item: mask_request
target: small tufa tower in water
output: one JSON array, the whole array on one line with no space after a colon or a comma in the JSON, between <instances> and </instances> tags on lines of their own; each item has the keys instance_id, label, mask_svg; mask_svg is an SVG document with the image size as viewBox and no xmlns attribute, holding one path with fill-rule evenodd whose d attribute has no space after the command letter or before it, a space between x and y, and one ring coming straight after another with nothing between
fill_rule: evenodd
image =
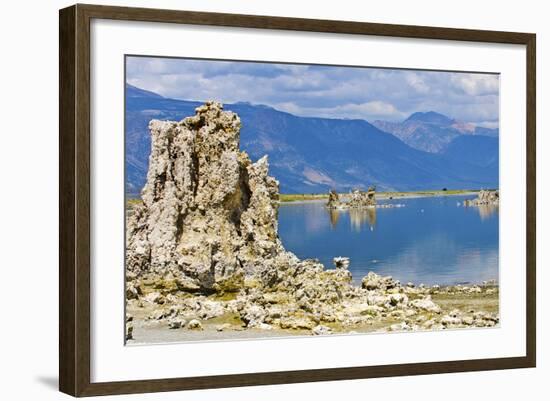
<instances>
[{"instance_id":1,"label":"small tufa tower in water","mask_svg":"<svg viewBox=\"0 0 550 401\"><path fill-rule=\"evenodd\" d=\"M356 209L365 208L372 208L376 207L375 190L375 186L370 186L367 191L362 191L358 189L354 189L350 194L349 201L347 202L342 202L339 197L338 193L333 189L329 191L329 196L327 206L330 209L337 209L352 208Z\"/></svg>"},{"instance_id":2,"label":"small tufa tower in water","mask_svg":"<svg viewBox=\"0 0 550 401\"><path fill-rule=\"evenodd\" d=\"M351 208L353 208L376 207L375 190L375 186L370 186L367 191L361 191L357 189L353 190L350 196L350 200L347 205Z\"/></svg>"},{"instance_id":3,"label":"small tufa tower in water","mask_svg":"<svg viewBox=\"0 0 550 401\"><path fill-rule=\"evenodd\" d=\"M343 207L338 194L335 189L330 189L329 194L328 201L326 206L330 209L335 209Z\"/></svg>"},{"instance_id":4,"label":"small tufa tower in water","mask_svg":"<svg viewBox=\"0 0 550 401\"><path fill-rule=\"evenodd\" d=\"M499 190L490 191L492 190L480 190L477 198L469 200L464 200L464 206L499 206Z\"/></svg>"}]
</instances>

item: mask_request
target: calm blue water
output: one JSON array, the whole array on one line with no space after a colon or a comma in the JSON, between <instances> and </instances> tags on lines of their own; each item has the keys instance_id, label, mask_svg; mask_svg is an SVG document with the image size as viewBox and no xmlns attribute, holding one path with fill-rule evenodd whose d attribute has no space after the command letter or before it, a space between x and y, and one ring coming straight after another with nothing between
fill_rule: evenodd
<instances>
[{"instance_id":1,"label":"calm blue water","mask_svg":"<svg viewBox=\"0 0 550 401\"><path fill-rule=\"evenodd\" d=\"M405 204L402 208L332 211L325 208L323 202L285 203L279 207L279 234L286 248L301 258L317 258L328 268L333 268L332 258L338 256L351 257L350 271L357 282L370 271L385 275L391 275L403 283L410 282L429 285L437 284L480 283L485 280L498 279L499 220L498 207L461 207L463 199L471 199L475 196L449 196L381 201Z\"/></svg>"}]
</instances>

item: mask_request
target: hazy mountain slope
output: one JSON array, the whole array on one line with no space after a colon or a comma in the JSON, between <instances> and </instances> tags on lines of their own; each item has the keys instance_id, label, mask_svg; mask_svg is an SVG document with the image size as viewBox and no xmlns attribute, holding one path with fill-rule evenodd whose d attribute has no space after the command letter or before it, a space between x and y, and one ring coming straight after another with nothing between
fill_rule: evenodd
<instances>
[{"instance_id":1,"label":"hazy mountain slope","mask_svg":"<svg viewBox=\"0 0 550 401\"><path fill-rule=\"evenodd\" d=\"M462 161L477 165L486 168L495 164L495 162L498 166L499 156L499 143L498 138L478 135L474 136L460 136L454 139L449 145L444 152L445 156L451 159Z\"/></svg>"},{"instance_id":2,"label":"hazy mountain slope","mask_svg":"<svg viewBox=\"0 0 550 401\"><path fill-rule=\"evenodd\" d=\"M346 120L299 117L264 106L237 103L225 105L225 109L236 112L242 120L241 148L248 152L254 161L268 153L272 174L281 182L281 193L326 192L330 187L343 191L375 184L380 189L407 190L441 188L472 188L498 186L492 173L472 163L456 160L454 153L451 157L421 151L411 148L393 135L384 132L363 120ZM150 92L140 90L128 85L126 97L126 153L127 193L137 194L145 182L150 144L147 126L150 119L162 119L179 120L194 113L194 109L201 103L162 98Z\"/></svg>"},{"instance_id":3,"label":"hazy mountain slope","mask_svg":"<svg viewBox=\"0 0 550 401\"><path fill-rule=\"evenodd\" d=\"M428 112L420 112L414 113L408 118L402 122L374 121L373 125L385 132L391 133L413 148L433 153L439 153L444 152L446 148L455 138L465 135L481 135L494 137L498 137L498 129L493 129L481 127L477 127L471 124L460 122L438 113L432 111Z\"/></svg>"}]
</instances>

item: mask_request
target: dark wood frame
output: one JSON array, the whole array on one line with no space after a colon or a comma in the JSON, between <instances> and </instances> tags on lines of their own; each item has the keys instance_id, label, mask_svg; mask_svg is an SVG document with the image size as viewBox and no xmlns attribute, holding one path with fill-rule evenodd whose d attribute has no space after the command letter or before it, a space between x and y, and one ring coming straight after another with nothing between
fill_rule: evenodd
<instances>
[{"instance_id":1,"label":"dark wood frame","mask_svg":"<svg viewBox=\"0 0 550 401\"><path fill-rule=\"evenodd\" d=\"M60 59L59 82L60 163L59 168L59 275L59 391L75 396L85 396L213 388L397 376L534 367L536 363L536 241L536 181L535 177L536 141L536 34L352 22L181 11L88 5L77 4L59 11L59 55ZM358 367L273 372L149 380L90 383L90 135L90 22L92 18L104 19L270 29L449 40L517 44L526 46L527 86L527 118L526 122L527 142L527 184L526 333L526 356L518 357Z\"/></svg>"}]
</instances>

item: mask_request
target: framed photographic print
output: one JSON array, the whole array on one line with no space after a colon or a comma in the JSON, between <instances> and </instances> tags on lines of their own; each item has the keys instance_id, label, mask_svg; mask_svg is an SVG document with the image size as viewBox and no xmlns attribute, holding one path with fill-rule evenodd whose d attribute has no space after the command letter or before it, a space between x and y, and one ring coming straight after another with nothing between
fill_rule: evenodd
<instances>
[{"instance_id":1,"label":"framed photographic print","mask_svg":"<svg viewBox=\"0 0 550 401\"><path fill-rule=\"evenodd\" d=\"M60 391L76 396L147 392L531 367L536 361L535 262L535 34L85 5L76 5L60 11Z\"/></svg>"}]
</instances>

